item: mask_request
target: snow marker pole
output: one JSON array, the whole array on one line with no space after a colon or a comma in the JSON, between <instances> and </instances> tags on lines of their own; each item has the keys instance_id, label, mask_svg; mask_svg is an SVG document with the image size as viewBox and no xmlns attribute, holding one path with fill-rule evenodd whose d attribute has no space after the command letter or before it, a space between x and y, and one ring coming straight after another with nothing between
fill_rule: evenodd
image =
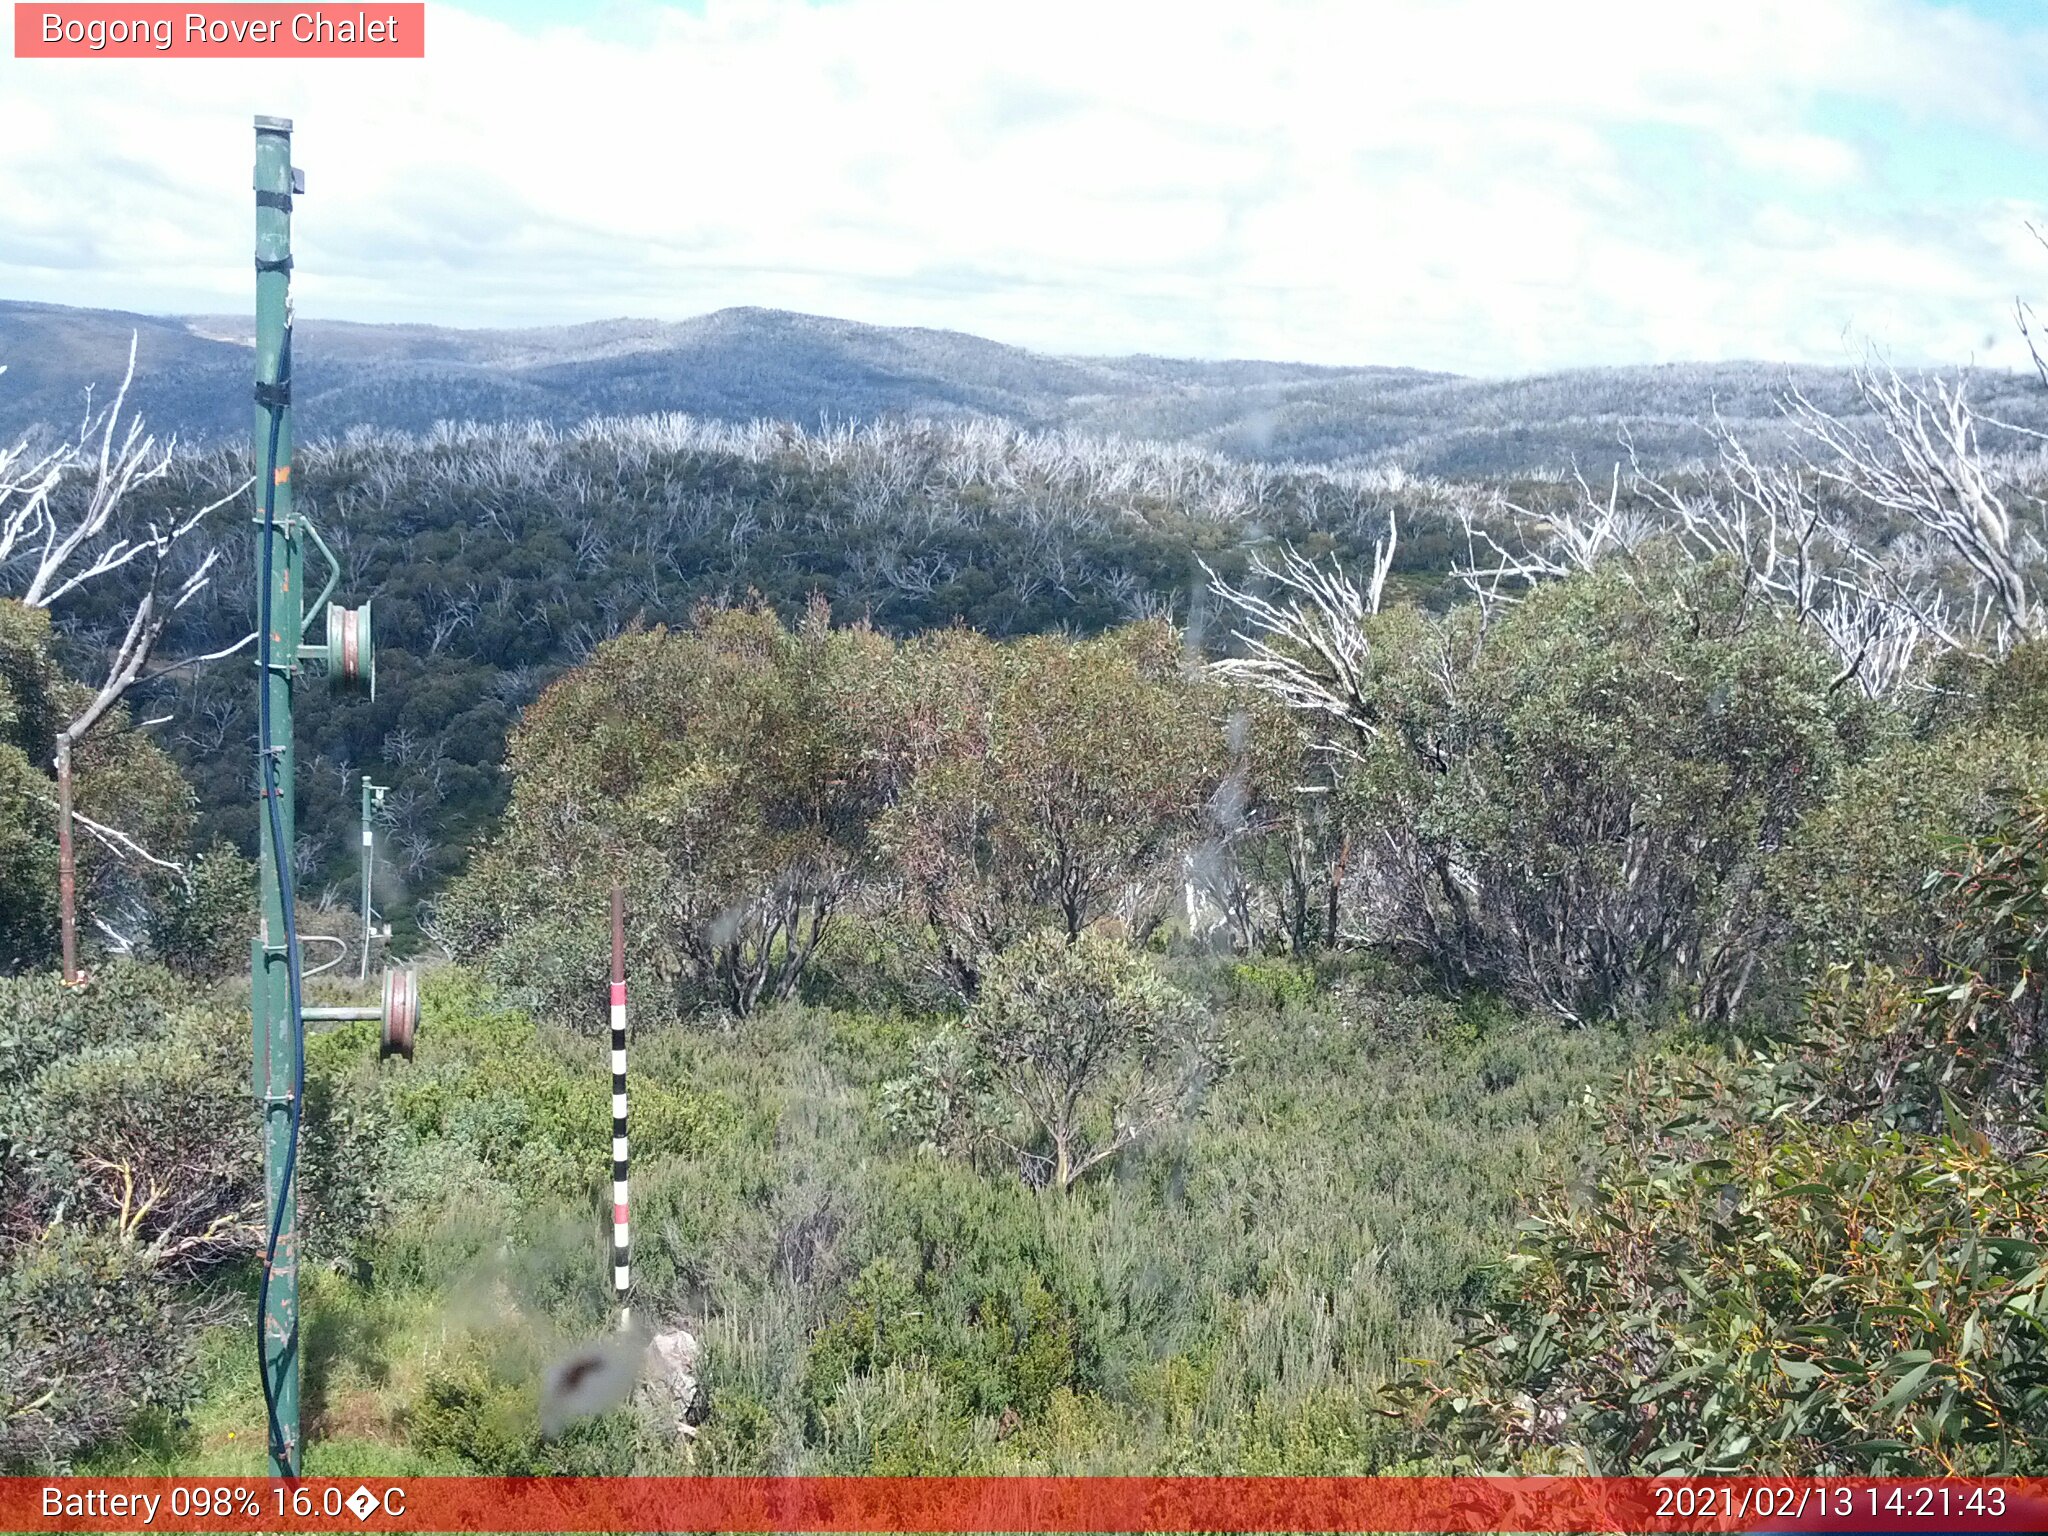
<instances>
[{"instance_id":1,"label":"snow marker pole","mask_svg":"<svg viewBox=\"0 0 2048 1536\"><path fill-rule=\"evenodd\" d=\"M610 1037L611 1045L613 1134L612 1151L613 1199L613 1281L621 1331L630 1328L629 1210L626 1051L626 992L624 966L623 888L615 883L611 892Z\"/></svg>"}]
</instances>

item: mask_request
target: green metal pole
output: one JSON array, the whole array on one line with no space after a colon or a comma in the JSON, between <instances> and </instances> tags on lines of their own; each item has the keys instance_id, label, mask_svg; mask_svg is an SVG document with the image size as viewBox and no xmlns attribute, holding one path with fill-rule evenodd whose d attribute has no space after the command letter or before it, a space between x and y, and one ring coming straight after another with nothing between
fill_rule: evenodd
<instances>
[{"instance_id":1,"label":"green metal pole","mask_svg":"<svg viewBox=\"0 0 2048 1536\"><path fill-rule=\"evenodd\" d=\"M362 946L359 962L359 981L366 979L368 954L371 945L373 921L372 904L372 872L374 845L372 821L372 795L374 786L368 775L364 775L362 781L360 852L361 868Z\"/></svg>"},{"instance_id":2,"label":"green metal pole","mask_svg":"<svg viewBox=\"0 0 2048 1536\"><path fill-rule=\"evenodd\" d=\"M261 922L252 977L256 1084L263 1112L267 1189L267 1232L278 1233L263 1315L261 1369L272 1406L268 1453L271 1476L297 1476L301 1462L299 1423L299 1321L296 1177L287 1188L285 1176L294 1130L294 1049L299 1020L295 1017L282 881L295 838L292 701L300 641L300 560L292 522L290 410L281 400L290 324L289 266L292 174L289 119L255 118L256 321L255 374L259 395L254 422L257 512L256 573L261 583L268 539L271 577L268 595L270 663L258 686L268 692L282 846L268 815L265 765L258 763ZM273 410L282 412L274 464L271 452ZM262 526L265 494L274 495L272 527Z\"/></svg>"}]
</instances>

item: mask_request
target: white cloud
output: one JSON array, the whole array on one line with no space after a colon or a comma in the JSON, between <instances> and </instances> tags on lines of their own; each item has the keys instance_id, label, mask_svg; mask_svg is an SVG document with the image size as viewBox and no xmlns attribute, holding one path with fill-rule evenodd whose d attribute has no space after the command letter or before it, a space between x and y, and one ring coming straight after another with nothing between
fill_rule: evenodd
<instances>
[{"instance_id":1,"label":"white cloud","mask_svg":"<svg viewBox=\"0 0 2048 1536\"><path fill-rule=\"evenodd\" d=\"M239 310L247 301L249 114L292 114L311 186L297 226L300 307L308 313L512 325L633 313L674 318L742 302L804 308L888 323L950 325L1048 349L1250 355L1503 371L1597 362L1738 356L1837 361L1851 325L1910 360L1977 351L2014 290L2048 291L2048 261L2020 227L2048 198L2021 173L2048 145L2048 44L1908 0L1530 5L1516 0L1215 4L709 0L701 14L650 6L610 12L602 38L572 27L526 33L434 0L426 62L0 61L0 294L121 307ZM1877 104L1931 137L1964 132L2012 147L2010 171L1983 205L1914 207L1874 188L1863 148L1830 126L1828 102ZM1645 133L1677 147L1647 169L1631 147Z\"/></svg>"}]
</instances>

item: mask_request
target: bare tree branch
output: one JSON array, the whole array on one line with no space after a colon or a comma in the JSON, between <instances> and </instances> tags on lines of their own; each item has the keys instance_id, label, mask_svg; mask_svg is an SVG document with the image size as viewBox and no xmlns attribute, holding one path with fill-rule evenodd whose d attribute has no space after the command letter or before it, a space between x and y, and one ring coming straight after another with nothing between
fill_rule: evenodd
<instances>
[{"instance_id":1,"label":"bare tree branch","mask_svg":"<svg viewBox=\"0 0 2048 1536\"><path fill-rule=\"evenodd\" d=\"M163 676L177 671L195 668L236 654L255 643L259 637L256 631L251 631L230 645L208 653L159 664L152 672L152 676Z\"/></svg>"},{"instance_id":2,"label":"bare tree branch","mask_svg":"<svg viewBox=\"0 0 2048 1536\"><path fill-rule=\"evenodd\" d=\"M2044 358L2029 323L2033 316L2032 308L2016 297L2014 304L2015 320L2021 335L2027 345L2031 359L2044 386L2048 386L2048 360ZM2048 249L2048 234L2030 222L2026 227L2044 247Z\"/></svg>"},{"instance_id":3,"label":"bare tree branch","mask_svg":"<svg viewBox=\"0 0 2048 1536\"><path fill-rule=\"evenodd\" d=\"M107 658L104 677L88 704L56 732L54 755L58 785L60 926L64 975L75 975L77 922L72 827L86 823L74 813L72 797L73 747L118 705L142 675L170 618L207 588L220 551L210 549L168 594L164 585L172 552L213 513L237 498L250 482L164 526L150 520L145 531L123 527L122 512L138 489L167 476L174 446L146 434L139 418L122 419L134 377L138 339L132 332L126 371L111 406L95 414L89 402L76 440L30 461L25 442L0 452L0 580L14 586L23 605L47 610L93 581L144 561L142 586L124 633ZM85 477L82 508L69 521L57 511L56 496L73 476Z\"/></svg>"},{"instance_id":4,"label":"bare tree branch","mask_svg":"<svg viewBox=\"0 0 2048 1536\"><path fill-rule=\"evenodd\" d=\"M92 834L115 854L124 859L136 859L176 875L189 888L189 873L185 864L156 856L130 835L98 822L74 809L71 820ZM59 803L50 796L39 796L43 803L55 810Z\"/></svg>"},{"instance_id":5,"label":"bare tree branch","mask_svg":"<svg viewBox=\"0 0 2048 1536\"><path fill-rule=\"evenodd\" d=\"M2045 552L2027 529L2017 524L1979 446L1977 416L1967 400L1966 384L1935 378L1925 388L1906 381L1892 366L1872 366L1856 373L1858 393L1877 421L1877 440L1817 406L1795 387L1787 393L1789 414L1808 439L1826 452L1817 462L1808 461L1817 476L1880 509L1909 519L1962 563L1995 607L1990 646L1998 654L2043 629L2044 612L2033 590ZM1898 599L1911 603L1913 595L1893 579Z\"/></svg>"},{"instance_id":6,"label":"bare tree branch","mask_svg":"<svg viewBox=\"0 0 2048 1536\"><path fill-rule=\"evenodd\" d=\"M1373 572L1363 592L1334 562L1328 571L1289 547L1276 566L1255 553L1250 572L1288 595L1277 602L1228 584L1203 564L1214 592L1241 615L1246 627L1234 632L1249 654L1213 664L1213 674L1260 689L1294 709L1335 717L1369 738L1378 734L1367 702L1371 655L1366 619L1379 611L1398 540L1398 526L1390 515L1386 537L1375 545Z\"/></svg>"},{"instance_id":7,"label":"bare tree branch","mask_svg":"<svg viewBox=\"0 0 2048 1536\"><path fill-rule=\"evenodd\" d=\"M92 919L94 926L100 930L111 952L118 956L133 956L137 951L137 941L133 935L122 933L100 916L94 915Z\"/></svg>"}]
</instances>

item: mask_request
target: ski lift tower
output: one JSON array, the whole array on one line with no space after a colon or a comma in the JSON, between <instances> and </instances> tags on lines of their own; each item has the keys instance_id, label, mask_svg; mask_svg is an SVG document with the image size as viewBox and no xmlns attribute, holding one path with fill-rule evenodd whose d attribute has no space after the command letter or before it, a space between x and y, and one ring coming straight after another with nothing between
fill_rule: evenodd
<instances>
[{"instance_id":1,"label":"ski lift tower","mask_svg":"<svg viewBox=\"0 0 2048 1536\"><path fill-rule=\"evenodd\" d=\"M323 655L329 684L374 695L375 661L368 610L329 606L341 569L316 527L294 508L292 477L291 366L292 356L291 225L294 197L304 194L304 176L291 165L291 121L259 115L255 120L255 252L256 302L254 422L258 724L257 776L261 895L258 932L252 944L252 1088L262 1109L267 1215L258 1308L259 1355L271 1475L298 1476L302 1468L299 1410L300 1349L296 1172L305 1093L304 1029L307 1019L383 1019L383 1053L410 1057L419 1007L413 972L386 970L382 1008L306 1008L293 887L294 805L293 710L303 657ZM329 567L328 579L310 605L305 604L304 559L309 542ZM324 614L326 638L316 646L303 645L304 630Z\"/></svg>"}]
</instances>

